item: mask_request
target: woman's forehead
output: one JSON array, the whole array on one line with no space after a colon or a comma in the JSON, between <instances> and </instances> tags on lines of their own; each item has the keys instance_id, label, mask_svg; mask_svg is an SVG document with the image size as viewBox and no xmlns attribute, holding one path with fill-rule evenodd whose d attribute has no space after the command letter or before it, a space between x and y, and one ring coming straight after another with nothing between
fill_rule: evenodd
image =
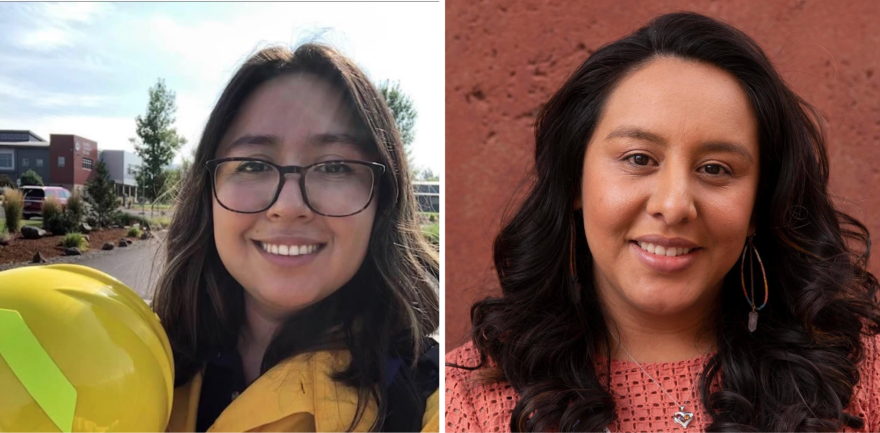
<instances>
[{"instance_id":1,"label":"woman's forehead","mask_svg":"<svg viewBox=\"0 0 880 433\"><path fill-rule=\"evenodd\" d=\"M244 103L221 141L216 155L225 155L237 149L259 147L275 148L292 147L299 150L306 150L334 145L349 145L361 148L366 148L366 136L357 124L342 92L324 80L313 75L297 74L274 79L259 87Z\"/></svg>"},{"instance_id":2,"label":"woman's forehead","mask_svg":"<svg viewBox=\"0 0 880 433\"><path fill-rule=\"evenodd\" d=\"M657 58L626 76L610 94L592 140L603 140L610 136L638 138L637 134L621 134L620 130L644 131L671 143L694 142L720 142L735 143L746 147L750 153L757 154L758 134L758 124L751 102L736 77L724 70L709 64L672 58Z\"/></svg>"}]
</instances>

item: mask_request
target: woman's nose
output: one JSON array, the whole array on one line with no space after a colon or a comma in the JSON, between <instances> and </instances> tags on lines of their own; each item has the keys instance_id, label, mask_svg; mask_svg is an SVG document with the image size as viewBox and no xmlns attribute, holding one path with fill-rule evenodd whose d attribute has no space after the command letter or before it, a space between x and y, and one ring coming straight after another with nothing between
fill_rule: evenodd
<instances>
[{"instance_id":1,"label":"woman's nose","mask_svg":"<svg viewBox=\"0 0 880 433\"><path fill-rule=\"evenodd\" d=\"M688 169L671 165L665 165L658 173L653 191L648 201L646 211L652 216L663 219L667 225L674 225L695 220L697 214L692 191L692 178Z\"/></svg>"},{"instance_id":2,"label":"woman's nose","mask_svg":"<svg viewBox=\"0 0 880 433\"><path fill-rule=\"evenodd\" d=\"M300 184L300 178L301 174L288 173L283 186L275 202L268 210L270 217L296 218L312 216L312 212L306 203Z\"/></svg>"}]
</instances>

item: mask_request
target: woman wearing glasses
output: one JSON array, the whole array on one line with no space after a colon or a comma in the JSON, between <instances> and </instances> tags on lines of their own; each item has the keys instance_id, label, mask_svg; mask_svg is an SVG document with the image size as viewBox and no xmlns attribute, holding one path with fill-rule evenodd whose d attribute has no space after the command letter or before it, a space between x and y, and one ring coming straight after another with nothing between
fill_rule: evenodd
<instances>
[{"instance_id":1,"label":"woman wearing glasses","mask_svg":"<svg viewBox=\"0 0 880 433\"><path fill-rule=\"evenodd\" d=\"M329 47L306 44L294 52L280 48L265 49L248 60L230 81L210 117L198 147L193 169L184 180L177 210L169 229L166 267L153 302L172 343L176 371L174 404L169 431L300 431L438 431L437 348L429 337L438 325L437 254L420 236L410 177L401 142L384 99L354 63Z\"/></svg>"}]
</instances>

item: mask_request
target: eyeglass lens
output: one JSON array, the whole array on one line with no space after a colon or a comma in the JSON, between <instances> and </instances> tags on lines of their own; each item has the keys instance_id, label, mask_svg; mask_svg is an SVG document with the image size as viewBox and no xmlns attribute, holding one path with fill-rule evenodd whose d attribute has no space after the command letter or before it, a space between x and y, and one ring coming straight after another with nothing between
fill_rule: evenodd
<instances>
[{"instance_id":1,"label":"eyeglass lens","mask_svg":"<svg viewBox=\"0 0 880 433\"><path fill-rule=\"evenodd\" d=\"M311 209L321 214L331 216L340 216L352 214L362 209L369 203L374 183L374 172L368 165L332 161L313 166L303 173L306 199ZM267 209L272 205L280 179L280 173L274 166L258 161L225 161L216 166L214 178L217 198L225 207L242 212L255 212ZM288 183L292 181L298 186L296 180L288 179Z\"/></svg>"}]
</instances>

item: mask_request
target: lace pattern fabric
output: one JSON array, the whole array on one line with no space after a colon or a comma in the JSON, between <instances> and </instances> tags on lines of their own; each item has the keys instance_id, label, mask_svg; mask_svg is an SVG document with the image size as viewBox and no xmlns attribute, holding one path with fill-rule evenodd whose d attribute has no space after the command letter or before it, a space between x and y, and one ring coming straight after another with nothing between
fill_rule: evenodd
<instances>
[{"instance_id":1,"label":"lace pattern fabric","mask_svg":"<svg viewBox=\"0 0 880 433\"><path fill-rule=\"evenodd\" d=\"M608 427L612 431L652 431L695 432L704 431L711 422L697 394L686 407L686 411L695 413L694 419L685 430L673 421L673 415L680 410L632 361L611 360L611 387L616 403L616 420ZM510 430L510 418L519 395L506 383L485 384L479 371L450 367L446 367L446 432L506 432ZM849 412L862 417L866 424L860 431L872 432L880 428L880 372L880 336L864 340L865 358L860 367L860 382L855 388ZM643 367L677 400L683 403L690 398L692 386L698 385L703 359L694 359L665 363L642 363ZM445 362L465 366L476 366L479 362L479 355L471 342L448 353ZM602 359L598 371L604 371L605 364Z\"/></svg>"}]
</instances>

